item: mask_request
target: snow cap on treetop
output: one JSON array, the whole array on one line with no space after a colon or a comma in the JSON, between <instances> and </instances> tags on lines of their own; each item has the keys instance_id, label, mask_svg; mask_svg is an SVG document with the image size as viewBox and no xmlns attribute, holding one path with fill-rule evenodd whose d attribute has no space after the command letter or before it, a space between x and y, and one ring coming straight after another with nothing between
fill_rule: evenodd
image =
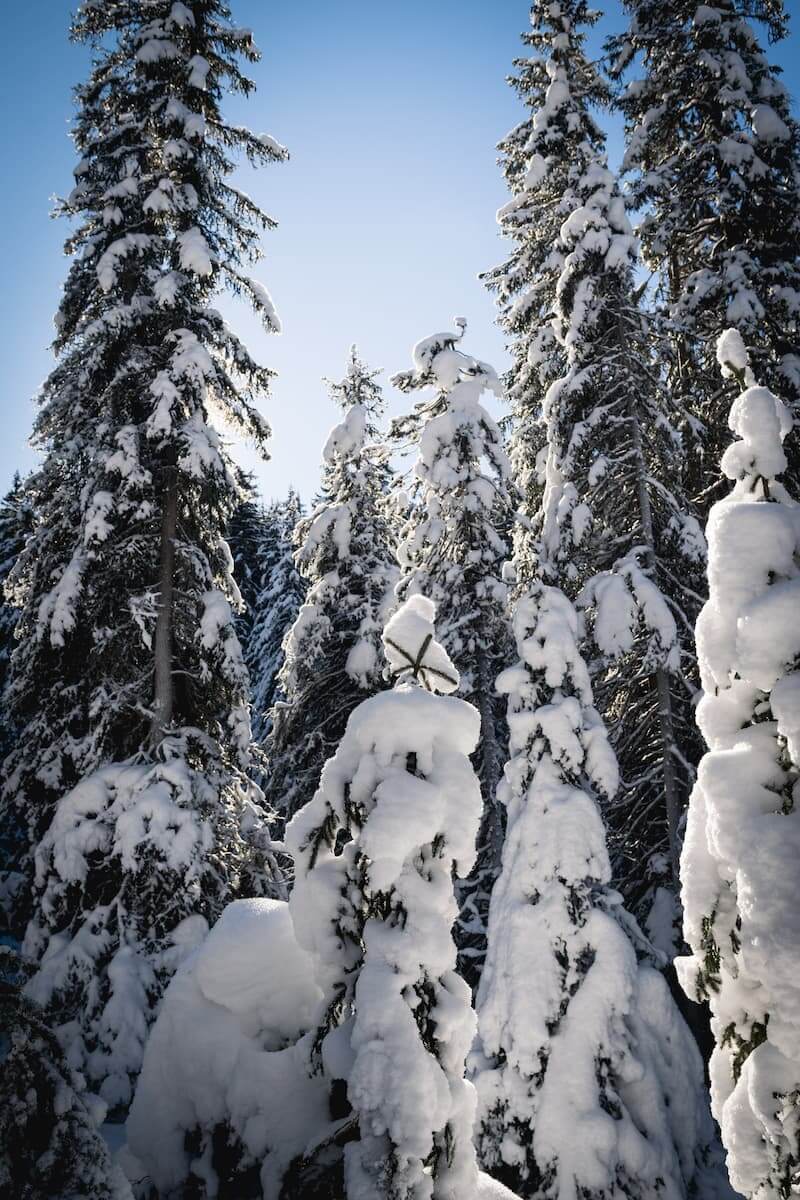
<instances>
[{"instance_id":1,"label":"snow cap on treetop","mask_svg":"<svg viewBox=\"0 0 800 1200\"><path fill-rule=\"evenodd\" d=\"M414 594L402 605L386 624L383 634L384 651L393 677L397 680L415 679L429 691L447 693L455 691L459 685L460 677L443 646L435 640L435 604L425 596Z\"/></svg>"}]
</instances>

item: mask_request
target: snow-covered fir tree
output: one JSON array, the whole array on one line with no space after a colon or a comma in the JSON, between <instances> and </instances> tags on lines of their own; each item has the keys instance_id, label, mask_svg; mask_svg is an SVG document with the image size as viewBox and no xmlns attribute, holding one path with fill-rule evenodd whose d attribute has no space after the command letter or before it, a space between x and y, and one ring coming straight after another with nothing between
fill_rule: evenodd
<instances>
[{"instance_id":1,"label":"snow-covered fir tree","mask_svg":"<svg viewBox=\"0 0 800 1200\"><path fill-rule=\"evenodd\" d=\"M484 950L488 897L499 866L503 831L496 795L506 748L505 718L495 690L495 677L507 661L510 639L505 609L506 587L501 575L508 552L507 534L512 512L510 466L500 429L481 400L485 391L502 396L502 385L493 367L466 354L459 345L467 324L464 319L456 319L457 331L435 334L420 341L413 349L414 370L395 376L391 382L405 392L431 388L432 395L415 406L413 414L394 423L394 435L414 439L419 450L415 468L416 490L399 548L401 572L397 595L402 599L418 593L430 597L437 606L440 637L461 675L460 694L476 706L481 716L481 732L475 756L485 805L476 868L471 880L463 886L458 938L463 971L472 984L477 981Z\"/></svg>"},{"instance_id":2,"label":"snow-covered fir tree","mask_svg":"<svg viewBox=\"0 0 800 1200\"><path fill-rule=\"evenodd\" d=\"M6 584L24 547L26 539L32 528L32 511L31 500L25 493L24 483L19 473L15 473L12 486L0 505L0 695L5 693L10 671L10 661L16 645L16 626L18 618L18 611L11 597L5 595ZM0 715L0 758L4 759L13 747L14 733L6 707Z\"/></svg>"},{"instance_id":3,"label":"snow-covered fir tree","mask_svg":"<svg viewBox=\"0 0 800 1200\"><path fill-rule=\"evenodd\" d=\"M783 442L792 424L788 409L769 389L756 385L741 336L732 328L719 339L717 354L726 376L735 376L742 390L730 409L730 427L737 438L723 454L722 469L734 488L713 506L709 520L709 597L697 623L697 641L703 691L697 717L708 746L692 796L681 864L686 938L693 955L678 961L680 978L688 994L709 999L716 1045L711 1062L712 1107L720 1124L733 1186L743 1195L764 1200L782 1200L794 1194L800 1174L800 941L797 918L796 871L800 845L800 530L797 502L779 481L787 466Z\"/></svg>"},{"instance_id":4,"label":"snow-covered fir tree","mask_svg":"<svg viewBox=\"0 0 800 1200\"><path fill-rule=\"evenodd\" d=\"M273 707L285 697L278 679L283 661L283 645L305 598L307 585L294 560L295 550L294 533L305 512L300 495L292 488L286 498L272 503L266 511L264 532L257 552L258 566L256 570L261 586L255 598L252 620L244 650L251 681L251 718L254 738L261 744L265 743L271 730Z\"/></svg>"},{"instance_id":5,"label":"snow-covered fir tree","mask_svg":"<svg viewBox=\"0 0 800 1200\"><path fill-rule=\"evenodd\" d=\"M546 1200L685 1197L699 1165L702 1172L713 1132L704 1094L702 1061L640 931L610 886L611 870L600 806L618 790L618 765L602 721L594 707L589 674L579 649L579 617L562 591L537 582L516 601L514 623L519 661L500 675L497 688L508 697L510 755L499 794L509 813L502 868L491 897L487 955L477 997L478 1035L470 1063L478 1094L476 1142L480 1160L487 1171L523 1196ZM716 1195L706 1174L704 1196Z\"/></svg>"},{"instance_id":6,"label":"snow-covered fir tree","mask_svg":"<svg viewBox=\"0 0 800 1200\"><path fill-rule=\"evenodd\" d=\"M251 722L254 741L262 745L271 730L271 710L279 698L278 676L283 660L283 641L294 621L305 596L306 584L295 563L294 532L304 513L302 502L297 492L291 487L286 499L263 506L250 498L238 507L229 527L228 536L233 556L235 577L242 594L243 609L237 620L237 631L250 678Z\"/></svg>"},{"instance_id":7,"label":"snow-covered fir tree","mask_svg":"<svg viewBox=\"0 0 800 1200\"><path fill-rule=\"evenodd\" d=\"M83 1200L132 1200L132 1191L120 1168L114 1164L97 1126L105 1107L97 1099L86 1095L85 1082L69 1065L56 1036L46 1024L41 1013L23 994L21 962L7 947L0 947L0 1160L0 1191L4 1196L27 1200L50 1200L54 1197L79 1197Z\"/></svg>"},{"instance_id":8,"label":"snow-covered fir tree","mask_svg":"<svg viewBox=\"0 0 800 1200\"><path fill-rule=\"evenodd\" d=\"M756 376L795 407L800 399L800 257L800 127L779 69L771 64L759 38L758 21L772 40L786 35L788 17L782 0L721 0L709 5L690 0L624 0L630 15L629 29L612 43L613 70L620 74L633 60L635 77L622 92L619 105L625 117L628 146L625 161L633 204L643 212L640 228L645 262L657 276L661 327L669 353L669 382L676 399L698 422L699 443L689 443L689 480L703 516L726 486L719 472L720 456L727 443L727 405L713 358L717 330L735 326L751 348ZM794 434L787 439L788 477L795 488L800 484L800 440Z\"/></svg>"},{"instance_id":9,"label":"snow-covered fir tree","mask_svg":"<svg viewBox=\"0 0 800 1200\"><path fill-rule=\"evenodd\" d=\"M72 35L93 45L95 57L89 80L77 90L75 187L60 209L75 223L66 247L73 257L56 321L57 365L43 386L35 432L44 463L26 484L35 526L12 574L13 600L22 608L8 700L21 735L6 767L4 810L26 821L33 853L33 907L23 951L39 966L27 989L54 1017L71 1061L112 1106L127 1104L148 1024L166 977L236 890L250 855L247 837L259 821L259 794L248 779L250 737L246 674L230 608L236 594L223 530L241 492L210 409L261 445L269 432L253 401L267 390L271 373L257 365L211 303L214 292L226 286L252 300L270 330L278 324L267 291L246 273L269 221L229 180L237 150L258 165L286 157L275 141L226 122L220 106L224 90L251 91L239 62L258 58L249 32L234 27L223 0L88 0L78 8Z\"/></svg>"},{"instance_id":10,"label":"snow-covered fir tree","mask_svg":"<svg viewBox=\"0 0 800 1200\"><path fill-rule=\"evenodd\" d=\"M521 35L528 54L514 62L517 73L509 79L528 113L498 144L501 166L512 197L497 213L500 232L513 245L506 260L481 276L498 301L499 324L507 336L512 362L507 378L507 397L512 410L514 432L509 448L515 482L521 493L528 519L514 526L515 564L518 576L530 579L535 572L535 521L541 502L545 435L541 417L547 387L565 371L564 349L555 336L552 320L556 304L556 288L565 257L558 238L587 151L602 154L605 138L589 107L608 104L609 89L585 54L586 29L599 18L583 0L556 5L537 0L530 9L531 28Z\"/></svg>"},{"instance_id":11,"label":"snow-covered fir tree","mask_svg":"<svg viewBox=\"0 0 800 1200\"><path fill-rule=\"evenodd\" d=\"M309 589L284 644L285 658L277 680L282 693L271 713L272 729L267 745L269 760L268 795L275 809L290 818L315 793L321 769L344 731L349 714L367 692L381 686L380 637L397 576L394 538L388 503L392 475L386 447L378 441L378 421L383 411L382 391L371 372L352 347L344 379L329 385L332 399L342 410L344 419L331 430L324 448L321 496L310 515L298 524L296 561Z\"/></svg>"},{"instance_id":12,"label":"snow-covered fir tree","mask_svg":"<svg viewBox=\"0 0 800 1200\"><path fill-rule=\"evenodd\" d=\"M31 502L25 495L22 478L16 472L12 486L0 505L0 696L4 697L8 683L11 658L16 646L16 629L19 613L15 603L3 591L32 527ZM4 812L0 832L0 932L20 937L27 919L26 906L29 899L23 867L29 850L26 827L21 812ZM4 699L0 708L0 761L4 761L14 747L16 731L8 706Z\"/></svg>"},{"instance_id":13,"label":"snow-covered fir tree","mask_svg":"<svg viewBox=\"0 0 800 1200\"><path fill-rule=\"evenodd\" d=\"M416 594L402 605L385 627L384 646L396 686L364 701L352 714L335 756L326 763L317 795L293 818L286 835L296 863L296 884L289 903L296 936L312 957L324 997L310 1064L329 1081L334 1125L330 1137L293 1164L284 1196L346 1196L348 1200L472 1200L477 1190L477 1166L471 1138L475 1091L464 1079L464 1060L475 1030L468 987L456 972L456 950L451 933L456 911L452 877L470 870L482 805L479 784L468 757L479 739L480 717L471 704L447 694L458 687L458 674L434 633L434 603ZM310 1190L312 1178L328 1178L317 1193ZM331 1165L337 1145L344 1164Z\"/></svg>"},{"instance_id":14,"label":"snow-covered fir tree","mask_svg":"<svg viewBox=\"0 0 800 1200\"><path fill-rule=\"evenodd\" d=\"M681 443L633 290L637 248L618 185L606 164L604 146L589 109L606 101L606 88L584 55L580 26L589 16L583 3L535 4L536 47L547 55L538 68L551 82L533 118L537 145L546 149L546 130L583 130L582 137L568 145L554 132L556 150L570 149L569 163L551 163L537 148L530 161L541 182L528 199L533 220L539 203L561 217L552 257L561 264L555 284L552 330L563 356L566 372L548 387L543 410L547 445L542 513L522 510L537 532L518 546L518 574L524 582L534 569L586 609L591 644L585 649L595 680L595 694L620 763L622 786L610 810L614 876L639 917L645 918L655 898L659 945L666 949L671 939L681 816L691 787L694 748L691 629L702 584L703 537L681 494ZM529 280L531 289L552 287L547 274ZM531 441L525 422L513 432L516 442Z\"/></svg>"},{"instance_id":15,"label":"snow-covered fir tree","mask_svg":"<svg viewBox=\"0 0 800 1200\"><path fill-rule=\"evenodd\" d=\"M245 497L236 507L228 523L226 537L232 557L234 578L240 595L240 600L235 617L235 627L246 662L248 647L258 594L264 586L263 573L269 562L269 557L264 552L265 546L273 543L275 522L273 516L274 504L266 507L259 502L254 479L242 472L240 481Z\"/></svg>"}]
</instances>

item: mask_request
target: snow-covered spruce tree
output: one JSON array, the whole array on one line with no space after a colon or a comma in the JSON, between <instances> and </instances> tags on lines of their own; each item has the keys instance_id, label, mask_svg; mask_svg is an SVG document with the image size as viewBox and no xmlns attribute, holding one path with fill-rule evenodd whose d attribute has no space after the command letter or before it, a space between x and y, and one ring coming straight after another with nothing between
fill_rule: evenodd
<instances>
[{"instance_id":1,"label":"snow-covered spruce tree","mask_svg":"<svg viewBox=\"0 0 800 1200\"><path fill-rule=\"evenodd\" d=\"M559 230L570 209L570 191L580 177L586 154L603 152L604 138L588 106L605 106L609 101L608 87L584 53L585 31L598 17L583 0L569 0L556 6L546 0L535 0L530 9L531 28L521 36L530 54L513 62L518 73L509 80L529 114L499 142L500 161L512 198L497 212L501 234L513 244L507 259L482 276L488 288L496 294L500 325L507 336L512 362L505 389L512 410L513 436L508 447L515 482L522 495L527 519L514 525L515 566L519 578L531 579L535 571L535 522L542 498L542 462L545 439L541 418L546 388L565 371L564 351L553 330L557 283L563 264L563 251L559 243Z\"/></svg>"},{"instance_id":2,"label":"snow-covered spruce tree","mask_svg":"<svg viewBox=\"0 0 800 1200\"><path fill-rule=\"evenodd\" d=\"M277 680L282 693L272 711L272 729L267 745L269 760L268 795L274 808L289 818L314 795L322 767L341 737L350 713L368 691L381 687L380 638L397 577L394 537L388 507L391 474L386 447L379 443L377 422L383 411L382 390L352 347L344 379L329 385L332 399L343 409L343 421L332 429L324 448L321 496L313 511L297 526L297 564L309 589L284 644L285 658Z\"/></svg>"},{"instance_id":3,"label":"snow-covered spruce tree","mask_svg":"<svg viewBox=\"0 0 800 1200\"><path fill-rule=\"evenodd\" d=\"M274 500L265 507L249 498L239 506L229 526L228 535L234 562L234 573L242 595L243 608L237 619L237 631L250 678L251 723L254 740L263 744L271 727L271 711L279 696L277 677L283 660L282 643L297 614L305 595L306 585L294 562L294 531L303 515L302 501L294 489L290 489L285 501Z\"/></svg>"},{"instance_id":4,"label":"snow-covered spruce tree","mask_svg":"<svg viewBox=\"0 0 800 1200\"><path fill-rule=\"evenodd\" d=\"M726 375L735 376L743 390L730 409L730 426L737 438L722 457L722 470L734 486L728 497L715 503L709 519L709 598L698 620L697 639L703 691L697 717L708 746L691 799L681 870L686 938L693 956L678 960L680 979L688 995L709 998L716 1047L711 1060L712 1107L721 1127L732 1184L741 1194L761 1200L784 1200L795 1193L800 1175L800 941L798 937L796 873L800 839L800 509L779 481L787 465L782 443L792 423L788 410L767 388L756 386L740 334L731 328L718 341L718 357Z\"/></svg>"},{"instance_id":5,"label":"snow-covered spruce tree","mask_svg":"<svg viewBox=\"0 0 800 1200\"><path fill-rule=\"evenodd\" d=\"M561 590L536 583L515 603L514 624L519 661L500 675L497 688L508 697L510 755L499 794L509 813L502 868L491 897L487 955L477 997L478 1035L470 1064L478 1095L476 1145L483 1168L523 1196L552 1200L684 1197L711 1140L712 1126L705 1104L702 1061L661 974L650 965L645 940L610 886L611 871L599 804L616 793L619 769L603 723L594 707L589 674L578 647L578 615Z\"/></svg>"},{"instance_id":6,"label":"snow-covered spruce tree","mask_svg":"<svg viewBox=\"0 0 800 1200\"><path fill-rule=\"evenodd\" d=\"M508 555L507 533L512 511L509 464L500 429L480 400L486 390L502 396L501 382L491 365L468 356L458 347L467 323L457 318L458 331L435 334L418 342L413 351L414 370L395 376L391 382L405 392L430 387L434 395L416 406L413 414L394 423L395 436L412 437L417 441L416 493L398 551L402 574L397 591L401 600L418 592L431 598L437 606L440 637L461 675L460 694L479 708L482 730L475 754L484 805L475 873L462 887L458 934L462 970L472 985L477 982L484 951L488 899L500 862L503 828L496 797L506 746L505 718L494 687L497 673L508 660L510 638L505 609L506 587L502 580L503 564Z\"/></svg>"},{"instance_id":7,"label":"snow-covered spruce tree","mask_svg":"<svg viewBox=\"0 0 800 1200\"><path fill-rule=\"evenodd\" d=\"M27 992L54 1015L70 1061L112 1106L127 1104L149 1019L174 964L236 891L260 797L247 778L250 739L246 675L228 600L235 595L224 529L241 491L209 408L262 444L269 430L253 405L270 381L210 304L214 291L226 285L252 299L270 329L277 323L267 292L244 273L268 219L228 181L238 149L258 164L285 157L273 141L226 122L220 109L224 89L251 90L238 61L257 58L249 33L232 27L222 1L88 0L78 10L72 34L94 45L95 62L88 82L78 89L74 137L80 154L75 188L61 208L76 224L66 248L74 255L56 322L58 364L43 386L35 435L45 459L24 490L32 498L34 529L12 575L13 599L22 609L8 702L21 734L7 765L4 805L25 818L34 852L33 912L23 949L38 965Z\"/></svg>"},{"instance_id":8,"label":"snow-covered spruce tree","mask_svg":"<svg viewBox=\"0 0 800 1200\"><path fill-rule=\"evenodd\" d=\"M669 354L669 383L677 402L699 422L700 441L689 457L689 480L703 517L726 484L719 472L720 456L727 443L727 405L714 360L714 340L720 328L735 326L751 347L757 377L796 407L800 398L800 125L793 115L786 87L761 46L755 21L762 22L772 40L786 35L787 15L782 0L719 0L710 6L691 0L624 0L630 15L629 30L611 43L613 69L618 75L636 58L638 76L623 91L618 104L625 116L628 146L625 162L633 203L644 213L640 227L645 262L657 274L661 324ZM794 434L787 439L788 477L795 490L800 483L800 439Z\"/></svg>"},{"instance_id":9,"label":"snow-covered spruce tree","mask_svg":"<svg viewBox=\"0 0 800 1200\"><path fill-rule=\"evenodd\" d=\"M318 792L287 827L287 842L295 858L296 880L289 907L298 940L312 956L324 997L311 1065L330 1080L334 1124L329 1138L293 1164L282 1195L293 1197L316 1195L361 1200L473 1200L477 1186L476 1160L471 1138L475 1091L464 1079L464 1061L475 1029L468 988L456 972L456 951L451 932L456 913L452 874L465 875L472 863L481 807L480 787L468 757L479 738L479 714L467 702L445 694L458 688L458 673L433 633L434 603L416 594L402 605L385 627L384 646L396 686L364 701L351 715L340 747L324 767ZM332 1151L344 1142L343 1165L332 1166ZM311 1190L312 1179L326 1178L318 1193Z\"/></svg>"},{"instance_id":10,"label":"snow-covered spruce tree","mask_svg":"<svg viewBox=\"0 0 800 1200\"><path fill-rule=\"evenodd\" d=\"M660 383L646 324L633 292L637 248L618 186L606 164L602 146L585 139L573 164L573 174L558 204L563 218L556 246L564 261L557 283L554 331L566 357L567 372L549 387L543 408L548 444L538 564L544 580L557 585L586 609L593 648L587 649L598 703L620 763L622 786L609 810L614 875L631 907L644 919L656 897L657 907L650 930L664 950L669 948L677 875L680 823L692 783L695 735L692 707L692 624L702 586L704 538L681 493L681 442L673 423L674 414ZM565 60L560 36L554 31L550 40L560 88L548 96L548 112L578 102L571 89L572 60ZM561 4L559 20L571 28L569 7Z\"/></svg>"},{"instance_id":11,"label":"snow-covered spruce tree","mask_svg":"<svg viewBox=\"0 0 800 1200\"><path fill-rule=\"evenodd\" d=\"M85 1081L69 1066L55 1033L45 1024L42 1015L22 991L22 967L16 955L5 946L0 948L0 1169L0 1190L4 1196L28 1200L50 1200L54 1197L79 1197L83 1200L132 1200L132 1192L120 1169L113 1163L97 1125L104 1107L96 1098L85 1096Z\"/></svg>"},{"instance_id":12,"label":"snow-covered spruce tree","mask_svg":"<svg viewBox=\"0 0 800 1200\"><path fill-rule=\"evenodd\" d=\"M9 678L11 657L16 645L16 629L19 613L14 603L3 595L3 590L21 552L32 526L31 499L25 496L22 479L17 472L12 487L0 505L0 696L4 697ZM0 933L21 937L27 918L25 906L29 899L24 872L20 868L26 860L29 848L25 823L20 813L8 811L0 827ZM0 761L4 761L14 748L16 732L7 704L4 699L0 711Z\"/></svg>"},{"instance_id":13,"label":"snow-covered spruce tree","mask_svg":"<svg viewBox=\"0 0 800 1200\"><path fill-rule=\"evenodd\" d=\"M294 531L305 513L299 494L291 488L285 500L273 502L266 511L263 535L256 553L256 573L261 585L254 601L253 616L244 650L251 681L251 717L254 739L262 745L267 739L272 725L271 711L283 696L278 676L283 662L283 643L296 618L306 594L307 585L294 560Z\"/></svg>"}]
</instances>

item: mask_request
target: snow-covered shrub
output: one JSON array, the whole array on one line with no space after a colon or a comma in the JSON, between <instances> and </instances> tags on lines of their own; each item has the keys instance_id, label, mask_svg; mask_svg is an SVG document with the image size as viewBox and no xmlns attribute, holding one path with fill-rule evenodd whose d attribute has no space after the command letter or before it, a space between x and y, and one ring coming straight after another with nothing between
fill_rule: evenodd
<instances>
[{"instance_id":1,"label":"snow-covered shrub","mask_svg":"<svg viewBox=\"0 0 800 1200\"><path fill-rule=\"evenodd\" d=\"M22 949L38 968L27 985L27 993L53 1015L52 1020L73 1067L81 1071L111 1107L127 1106L141 1062L145 1040L163 988L176 966L206 932L235 890L237 862L244 858L244 842L224 775L191 766L199 747L186 737L162 742L163 761L110 764L88 776L61 800L34 857L41 915L30 922ZM246 797L239 797L239 809L247 811Z\"/></svg>"},{"instance_id":2,"label":"snow-covered shrub","mask_svg":"<svg viewBox=\"0 0 800 1200\"><path fill-rule=\"evenodd\" d=\"M226 288L249 299L270 331L278 327L266 290L247 275L268 218L229 181L239 153L255 166L286 158L285 150L224 118L225 91L251 91L242 66L259 58L249 33L234 26L224 0L188 5L175 0L86 0L76 7L72 36L94 50L88 80L77 89L73 136L79 155L74 186L59 208L70 219L70 267L56 320L56 365L42 386L34 439L44 457L22 489L32 508L33 527L9 580L21 616L6 703L19 734L5 767L0 826L25 830L30 919L24 947L40 969L30 984L77 1065L112 1105L126 1105L147 1027L176 958L173 938L187 916L214 920L248 873L264 818L262 796L248 780L251 768L247 678L232 612L239 599L223 529L242 492L221 428L231 427L263 448L270 432L254 401L269 389L271 372L257 363L214 306L214 295Z\"/></svg>"},{"instance_id":3,"label":"snow-covered shrub","mask_svg":"<svg viewBox=\"0 0 800 1200\"><path fill-rule=\"evenodd\" d=\"M689 996L709 999L716 1046L711 1060L712 1106L721 1127L733 1186L746 1196L767 1200L792 1195L800 1178L800 930L798 926L797 875L800 846L800 508L778 480L787 465L782 443L792 424L785 406L766 388L755 385L740 334L728 330L718 349L725 374L735 376L743 389L730 409L730 427L737 438L723 454L722 469L734 488L711 509L707 531L709 546L709 597L696 626L703 692L697 718L708 746L692 796L681 866L686 938L693 955L678 960L681 981Z\"/></svg>"},{"instance_id":4,"label":"snow-covered shrub","mask_svg":"<svg viewBox=\"0 0 800 1200\"><path fill-rule=\"evenodd\" d=\"M524 1195L557 1200L616 1200L618 1196L682 1200L709 1150L713 1129L705 1105L701 1059L660 973L647 961L654 955L610 884L611 872L599 803L614 795L619 783L618 764L594 705L589 676L578 647L578 616L560 590L538 584L518 598L513 619L520 661L500 676L497 688L507 695L511 753L500 795L509 812L502 868L491 899L486 963L477 996L478 1036L470 1064L479 1096L476 1142L483 1167Z\"/></svg>"},{"instance_id":5,"label":"snow-covered shrub","mask_svg":"<svg viewBox=\"0 0 800 1200\"><path fill-rule=\"evenodd\" d=\"M84 1078L70 1067L54 1033L46 1024L40 1010L23 995L18 958L6 947L0 947L0 1194L12 1200L51 1200L55 1197L78 1197L82 1200L132 1200L130 1188L119 1168L113 1163L97 1126L105 1114L105 1104L87 1093Z\"/></svg>"},{"instance_id":6,"label":"snow-covered shrub","mask_svg":"<svg viewBox=\"0 0 800 1200\"><path fill-rule=\"evenodd\" d=\"M458 688L458 674L434 634L432 601L414 594L385 626L384 645L396 686L363 702L351 715L339 749L324 767L318 792L287 828L287 843L296 859L296 884L289 903L297 938L310 955L324 997L313 1042L311 1068L320 1072L331 1094L333 1115L339 1117L322 1149L327 1156L340 1144L340 1177L331 1167L327 1187L316 1193L356 1200L471 1200L479 1185L471 1135L475 1094L464 1078L464 1061L475 1029L468 988L455 971L456 951L450 932L456 913L452 874L463 875L471 868L481 807L479 784L468 760L479 734L479 715L471 705L448 694ZM319 1159L311 1148L294 1166L288 1196L311 1195L306 1180L319 1173Z\"/></svg>"},{"instance_id":7,"label":"snow-covered shrub","mask_svg":"<svg viewBox=\"0 0 800 1200\"><path fill-rule=\"evenodd\" d=\"M307 1073L308 1049L302 1037L312 1022L320 997L309 958L296 942L285 902L260 899L237 901L229 905L206 939L178 970L168 988L147 1045L142 1071L127 1124L128 1148L163 1196L178 1194L191 1183L212 1198L219 1186L239 1197L254 1196L277 1200L281 1176L290 1160L328 1126L327 1093L320 1079Z\"/></svg>"}]
</instances>

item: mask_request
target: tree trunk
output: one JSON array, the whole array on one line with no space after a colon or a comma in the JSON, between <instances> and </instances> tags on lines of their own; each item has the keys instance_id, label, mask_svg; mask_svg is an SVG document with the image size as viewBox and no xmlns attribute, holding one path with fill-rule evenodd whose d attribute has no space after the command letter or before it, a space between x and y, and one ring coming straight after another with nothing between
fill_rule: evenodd
<instances>
[{"instance_id":1,"label":"tree trunk","mask_svg":"<svg viewBox=\"0 0 800 1200\"><path fill-rule=\"evenodd\" d=\"M493 705L494 681L490 676L489 665L485 651L479 650L477 654L477 696L481 727L481 745L482 755L480 779L486 813L487 844L492 868L498 872L501 863L503 843L503 826L497 798L497 791L499 780L499 755Z\"/></svg>"},{"instance_id":2,"label":"tree trunk","mask_svg":"<svg viewBox=\"0 0 800 1200\"><path fill-rule=\"evenodd\" d=\"M675 731L669 673L662 667L656 667L655 676L658 705L659 726L663 750L663 779L666 817L671 867L676 889L679 883L679 842L678 833L682 810L675 759ZM654 571L656 562L654 529L639 415L635 398L631 393L628 402L628 417L630 422L635 468L636 485L643 540L647 550L647 566ZM621 319L618 324L621 347L625 350L626 341Z\"/></svg>"},{"instance_id":3,"label":"tree trunk","mask_svg":"<svg viewBox=\"0 0 800 1200\"><path fill-rule=\"evenodd\" d=\"M177 469L174 465L164 468L164 483L160 546L159 600L154 643L155 665L153 717L151 728L151 741L155 747L160 743L173 719L174 699L173 668L173 622L175 543L177 524L178 494Z\"/></svg>"}]
</instances>

